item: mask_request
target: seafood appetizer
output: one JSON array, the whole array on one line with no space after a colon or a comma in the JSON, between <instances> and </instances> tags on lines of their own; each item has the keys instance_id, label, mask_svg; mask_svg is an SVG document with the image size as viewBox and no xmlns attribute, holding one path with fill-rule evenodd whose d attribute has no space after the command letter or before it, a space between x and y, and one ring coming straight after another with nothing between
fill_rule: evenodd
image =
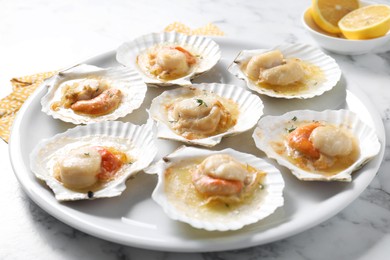
<instances>
[{"instance_id":1,"label":"seafood appetizer","mask_svg":"<svg viewBox=\"0 0 390 260\"><path fill-rule=\"evenodd\" d=\"M341 76L341 71L334 59L326 55L318 49L310 45L298 44L290 44L286 45L281 45L272 49L242 50L228 69L231 73L241 79L245 79L248 88L261 94L273 97L290 99L293 98L305 99L320 95L327 91L331 90L337 83Z\"/></svg>"},{"instance_id":2,"label":"seafood appetizer","mask_svg":"<svg viewBox=\"0 0 390 260\"><path fill-rule=\"evenodd\" d=\"M253 134L254 139L257 147L265 152L268 157L276 159L278 163L290 169L298 179L310 181L314 180L323 181L351 181L351 173L360 168L377 154L380 149L380 144L377 136L374 130L361 121L356 114L348 110L327 110L322 112L318 112L307 110L297 110L285 114L281 116L267 116L261 119Z\"/></svg>"},{"instance_id":3,"label":"seafood appetizer","mask_svg":"<svg viewBox=\"0 0 390 260\"><path fill-rule=\"evenodd\" d=\"M182 146L177 150L146 169L146 173L157 173L159 178L157 186L153 192L152 197L163 209L170 218L188 223L193 227L210 231L216 230L220 231L235 230L256 222L270 215L279 207L284 206L283 194L284 182L280 173L275 167L263 160L252 155L239 152L232 149L227 149L219 151L213 151L191 147Z\"/></svg>"},{"instance_id":4,"label":"seafood appetizer","mask_svg":"<svg viewBox=\"0 0 390 260\"><path fill-rule=\"evenodd\" d=\"M139 126L117 121L108 121L76 127L39 143L30 155L30 166L36 177L44 181L53 191L57 200L62 201L68 201L119 196L126 188L125 181L149 165L157 154L157 150L151 121L145 125Z\"/></svg>"},{"instance_id":5,"label":"seafood appetizer","mask_svg":"<svg viewBox=\"0 0 390 260\"><path fill-rule=\"evenodd\" d=\"M76 124L84 124L109 120L114 120L125 116L141 106L146 94L147 89L146 85L136 71L126 68L119 67L115 68L101 68L90 65L82 64L60 72L43 83L49 87L48 93L41 99L42 111L49 115L66 122L70 122Z\"/></svg>"},{"instance_id":6,"label":"seafood appetizer","mask_svg":"<svg viewBox=\"0 0 390 260\"><path fill-rule=\"evenodd\" d=\"M201 36L190 36L173 32L155 33L142 36L131 41L125 43L118 48L116 57L118 62L128 67L138 70L147 84L154 86L185 85L191 84L191 79L211 69L219 60L221 56L219 45L212 40Z\"/></svg>"},{"instance_id":7,"label":"seafood appetizer","mask_svg":"<svg viewBox=\"0 0 390 260\"><path fill-rule=\"evenodd\" d=\"M248 130L256 124L262 114L263 108L263 104L259 97L242 88L231 85L214 83L208 84L195 84L190 87L186 87L165 91L153 100L149 111L151 118L157 121L158 132L157 134L159 138L178 140L185 143L194 144L211 147L219 143L224 136L237 134Z\"/></svg>"}]
</instances>

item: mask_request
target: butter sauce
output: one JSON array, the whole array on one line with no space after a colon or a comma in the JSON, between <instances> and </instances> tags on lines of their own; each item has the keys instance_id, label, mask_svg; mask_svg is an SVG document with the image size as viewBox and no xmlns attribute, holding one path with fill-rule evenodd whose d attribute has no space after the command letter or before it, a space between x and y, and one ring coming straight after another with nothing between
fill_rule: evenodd
<instances>
[{"instance_id":1,"label":"butter sauce","mask_svg":"<svg viewBox=\"0 0 390 260\"><path fill-rule=\"evenodd\" d=\"M250 214L255 209L261 207L262 202L267 194L267 188L261 185L250 195L246 196L238 202L231 202L227 203L222 201L215 200L208 202L208 195L203 195L196 190L192 182L192 171L196 166L202 162L204 158L196 158L198 159L184 160L168 168L165 172L165 184L164 189L168 200L179 210L183 212L187 215L205 221L211 219L219 221L231 221L240 217L240 215ZM253 169L253 167L248 167Z\"/></svg>"},{"instance_id":2,"label":"butter sauce","mask_svg":"<svg viewBox=\"0 0 390 260\"><path fill-rule=\"evenodd\" d=\"M317 66L313 64L300 60L300 63L304 71L304 75L301 80L287 85L274 85L266 83L261 80L250 77L246 74L251 81L260 88L269 89L267 90L272 90L277 93L280 93L288 95L298 95L303 92L307 92L310 88L314 87L319 84L323 83L326 79L324 74L322 70ZM241 70L245 72L249 60L241 64Z\"/></svg>"}]
</instances>

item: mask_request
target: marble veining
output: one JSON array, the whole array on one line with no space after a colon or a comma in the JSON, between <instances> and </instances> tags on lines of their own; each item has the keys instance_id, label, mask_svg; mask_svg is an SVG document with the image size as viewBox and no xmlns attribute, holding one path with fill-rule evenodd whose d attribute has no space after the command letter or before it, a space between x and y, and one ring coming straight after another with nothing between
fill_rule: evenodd
<instances>
[{"instance_id":1,"label":"marble veining","mask_svg":"<svg viewBox=\"0 0 390 260\"><path fill-rule=\"evenodd\" d=\"M233 251L193 253L160 252L125 246L97 238L75 229L61 222L44 211L25 194L12 171L8 156L7 145L0 141L1 164L0 171L3 177L0 186L1 223L0 228L0 259L108 259L128 260L135 259L172 260L266 259L312 260L343 259L350 260L387 259L390 252L390 90L390 43L372 53L358 56L346 56L329 53L339 63L344 75L353 80L375 106L383 121L387 138L384 158L375 178L365 191L353 202L339 213L309 230L273 243ZM0 86L0 98L10 92L9 79L13 77L61 68L103 52L114 49L123 42L141 34L161 30L170 23L176 21L183 22L194 28L202 26L209 22L216 24L231 38L248 39L271 46L283 43L315 43L304 30L300 22L302 13L310 4L310 0L295 1L285 0L261 1L225 1L219 0L159 1L155 0L135 1L82 1L17 0L13 1L1 1L0 16ZM376 0L376 2L389 4L388 0Z\"/></svg>"}]
</instances>

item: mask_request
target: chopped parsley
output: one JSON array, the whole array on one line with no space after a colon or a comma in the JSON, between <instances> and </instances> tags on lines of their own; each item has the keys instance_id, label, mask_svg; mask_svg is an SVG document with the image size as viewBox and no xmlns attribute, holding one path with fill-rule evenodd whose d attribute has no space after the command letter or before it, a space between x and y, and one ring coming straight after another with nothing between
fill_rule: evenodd
<instances>
[{"instance_id":1,"label":"chopped parsley","mask_svg":"<svg viewBox=\"0 0 390 260\"><path fill-rule=\"evenodd\" d=\"M203 106L207 107L207 104L201 99L196 99L196 101L198 104L198 106L205 105Z\"/></svg>"},{"instance_id":2,"label":"chopped parsley","mask_svg":"<svg viewBox=\"0 0 390 260\"><path fill-rule=\"evenodd\" d=\"M296 121L297 119L297 117L295 115L292 119L292 121Z\"/></svg>"},{"instance_id":3,"label":"chopped parsley","mask_svg":"<svg viewBox=\"0 0 390 260\"><path fill-rule=\"evenodd\" d=\"M289 133L293 132L297 127L293 126L292 126L289 128L284 129Z\"/></svg>"}]
</instances>

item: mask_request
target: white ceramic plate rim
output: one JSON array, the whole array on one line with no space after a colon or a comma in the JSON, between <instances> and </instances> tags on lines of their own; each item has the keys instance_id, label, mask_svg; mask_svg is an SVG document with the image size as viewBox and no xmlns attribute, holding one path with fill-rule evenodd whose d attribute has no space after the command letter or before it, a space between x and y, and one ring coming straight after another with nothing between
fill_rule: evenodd
<instances>
[{"instance_id":1,"label":"white ceramic plate rim","mask_svg":"<svg viewBox=\"0 0 390 260\"><path fill-rule=\"evenodd\" d=\"M353 84L348 84L347 97L353 101L358 103L361 114L368 117L368 120L372 122L377 132L379 139L382 144L380 153L360 171L356 173L351 185L345 190L322 201L315 212L304 218L299 218L301 208L291 216L283 216L283 207L276 215L276 222L268 226L264 225L256 226L251 229L242 230L236 233L208 233L199 239L191 239L191 236L170 236L157 238L153 236L146 237L140 232L127 232L118 225L110 225L112 221L105 225L101 225L99 216L85 214L67 204L58 203L42 184L30 176L34 173L29 170L29 162L23 160L24 147L21 142L24 136L31 135L25 127L29 107L36 102L40 102L40 97L44 94L45 88L41 87L25 102L14 121L9 146L9 152L12 166L15 174L21 185L29 197L43 209L61 221L77 229L97 237L121 244L148 249L167 251L186 252L199 252L229 250L249 247L268 243L283 239L308 229L330 218L343 209L359 196L361 192L365 189L376 175L384 154L385 133L383 124L379 115L367 97ZM216 38L219 44L228 48L239 48L244 45L241 49L254 48L262 43L247 42L221 38ZM115 52L111 51L84 62L97 63L115 57ZM291 198L287 198L284 206L291 204Z\"/></svg>"}]
</instances>

